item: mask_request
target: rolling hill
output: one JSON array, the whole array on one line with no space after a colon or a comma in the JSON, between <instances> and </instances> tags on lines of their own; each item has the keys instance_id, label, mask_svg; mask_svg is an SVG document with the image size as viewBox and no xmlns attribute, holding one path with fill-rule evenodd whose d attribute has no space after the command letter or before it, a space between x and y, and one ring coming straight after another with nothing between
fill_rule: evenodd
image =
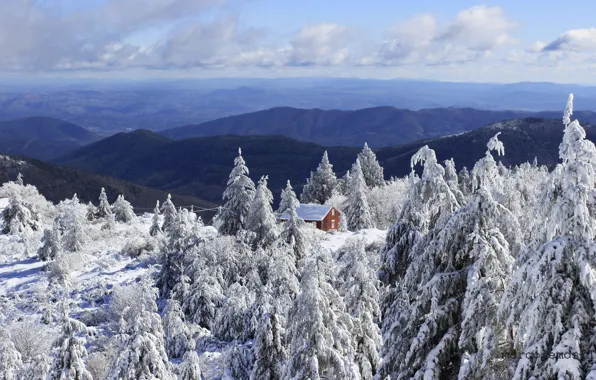
<instances>
[{"instance_id":1,"label":"rolling hill","mask_svg":"<svg viewBox=\"0 0 596 380\"><path fill-rule=\"evenodd\" d=\"M316 169L323 152L327 150L335 171L342 176L352 164L361 148L349 147L327 147L280 136L222 136L174 140L170 140L146 130L140 130L126 134L119 134L82 148L73 153L55 160L60 164L123 179L150 187L198 197L210 201L219 202L239 147L241 147L252 177L255 181L263 175L269 175L269 184L276 198L289 178L298 192L311 171ZM501 139L505 145L505 156L499 159L507 166L533 160L536 156L541 164L552 165L558 162L558 149L563 133L562 123L558 120L530 118L500 122L468 132L450 136L419 141L405 145L376 149L377 156L384 168L386 177L406 175L410 170L410 158L422 145L428 145L436 151L439 161L454 157L457 167L466 166L470 168L485 154L487 141L497 132L501 132ZM585 127L590 140L596 141L596 130L586 123ZM122 149L124 145L131 149Z\"/></svg>"},{"instance_id":2,"label":"rolling hill","mask_svg":"<svg viewBox=\"0 0 596 380\"><path fill-rule=\"evenodd\" d=\"M166 199L167 193L163 191L149 188L121 180L66 167L59 166L33 159L0 155L0 183L15 180L19 172L22 173L25 183L34 185L49 200L55 203L70 197L75 193L82 202L92 202L97 205L100 188L105 187L109 201L113 202L119 194L123 194L126 199L134 206L136 212L151 212L157 200L161 202ZM195 206L208 209L215 207L212 203L194 197L172 194L172 200L176 206ZM213 211L199 215L208 220L214 215Z\"/></svg>"},{"instance_id":3,"label":"rolling hill","mask_svg":"<svg viewBox=\"0 0 596 380\"><path fill-rule=\"evenodd\" d=\"M75 149L93 142L99 140L98 136L87 130L74 124L57 119L46 117L30 117L0 122L0 152L11 155L15 155L31 157L45 160L57 157Z\"/></svg>"},{"instance_id":4,"label":"rolling hill","mask_svg":"<svg viewBox=\"0 0 596 380\"><path fill-rule=\"evenodd\" d=\"M328 146L361 146L366 142L372 147L384 147L405 144L419 140L465 132L502 120L530 117L551 118L560 118L561 112L488 111L469 108L435 108L416 111L386 106L362 109L353 111L339 110L304 109L281 107L218 119L199 124L189 125L161 131L162 135L175 139L180 139L221 135L238 135L242 136L261 135L281 135L300 140ZM576 116L581 122L596 123L596 113L589 111L577 111Z\"/></svg>"}]
</instances>

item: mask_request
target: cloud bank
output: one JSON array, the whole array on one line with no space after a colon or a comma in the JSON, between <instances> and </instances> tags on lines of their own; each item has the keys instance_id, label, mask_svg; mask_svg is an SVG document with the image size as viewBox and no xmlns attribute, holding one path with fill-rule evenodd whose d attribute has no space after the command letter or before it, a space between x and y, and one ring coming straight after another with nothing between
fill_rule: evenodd
<instances>
[{"instance_id":1,"label":"cloud bank","mask_svg":"<svg viewBox=\"0 0 596 380\"><path fill-rule=\"evenodd\" d=\"M239 16L229 11L228 0L105 0L92 6L68 11L35 0L1 0L0 5L0 72L111 71L124 71L130 69L167 70L243 68L262 69L322 68L344 70L352 68L390 68L396 72L408 67L425 68L426 72L435 68L449 68L453 70L472 65L485 69L493 67L498 71L502 65L514 65L518 67L571 68L579 62L590 63L596 53L596 28L568 30L550 42L539 41L521 42L514 34L523 26L508 17L501 7L480 5L460 11L452 20L442 23L432 14L423 14L398 22L386 30L381 40L376 40L351 26L328 22L303 26L284 42L278 36L257 26L245 25Z\"/></svg>"}]
</instances>

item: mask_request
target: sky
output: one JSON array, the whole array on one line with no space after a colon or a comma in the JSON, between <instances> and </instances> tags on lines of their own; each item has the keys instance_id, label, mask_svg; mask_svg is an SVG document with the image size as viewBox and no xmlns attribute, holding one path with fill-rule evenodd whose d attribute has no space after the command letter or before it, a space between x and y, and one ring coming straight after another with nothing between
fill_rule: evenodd
<instances>
[{"instance_id":1,"label":"sky","mask_svg":"<svg viewBox=\"0 0 596 380\"><path fill-rule=\"evenodd\" d=\"M467 82L496 82L545 81L563 83L596 84L596 3L592 0L542 1L505 0L491 3L462 0L85 0L0 0L0 80L50 77L67 78L113 78L262 77L335 76L385 79L404 78Z\"/></svg>"}]
</instances>

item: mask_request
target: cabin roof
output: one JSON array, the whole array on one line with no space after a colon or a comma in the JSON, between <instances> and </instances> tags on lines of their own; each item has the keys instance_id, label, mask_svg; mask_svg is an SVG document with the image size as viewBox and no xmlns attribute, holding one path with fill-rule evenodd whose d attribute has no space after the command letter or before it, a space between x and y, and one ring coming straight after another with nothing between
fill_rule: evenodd
<instances>
[{"instance_id":1,"label":"cabin roof","mask_svg":"<svg viewBox=\"0 0 596 380\"><path fill-rule=\"evenodd\" d=\"M306 221L322 221L332 208L332 206L315 204L301 204L296 210L298 216L302 219ZM288 215L286 211L279 218L283 220L288 220Z\"/></svg>"}]
</instances>

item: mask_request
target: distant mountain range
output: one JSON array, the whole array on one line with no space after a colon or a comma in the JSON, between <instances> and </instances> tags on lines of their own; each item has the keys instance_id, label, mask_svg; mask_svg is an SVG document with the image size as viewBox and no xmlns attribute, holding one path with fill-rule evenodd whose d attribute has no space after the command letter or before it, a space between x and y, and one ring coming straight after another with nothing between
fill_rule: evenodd
<instances>
[{"instance_id":1,"label":"distant mountain range","mask_svg":"<svg viewBox=\"0 0 596 380\"><path fill-rule=\"evenodd\" d=\"M18 173L22 173L25 184L35 185L43 196L55 203L71 197L76 193L81 202L92 202L97 205L101 188L105 187L109 202L114 201L120 193L135 207L135 211L139 213L152 211L157 201L163 202L167 196L167 192L149 188L128 182L121 179L116 179L71 168L58 166L33 159L0 155L0 183L16 180ZM172 194L172 200L176 206L188 206L192 205L206 209L214 208L214 204L202 200L195 197ZM205 219L209 220L214 214L214 210L199 214Z\"/></svg>"},{"instance_id":2,"label":"distant mountain range","mask_svg":"<svg viewBox=\"0 0 596 380\"><path fill-rule=\"evenodd\" d=\"M82 148L55 161L60 164L115 177L152 187L188 195L193 195L209 201L220 202L238 147L242 148L243 155L255 181L263 175L269 175L269 184L276 197L289 178L299 193L311 170L315 170L325 149L337 174L342 176L355 160L360 147L327 147L280 136L219 136L178 140L172 140L148 130L139 130L131 133L121 133ZM468 132L450 136L419 141L399 146L376 149L377 156L385 170L385 176L403 176L410 172L410 158L422 145L428 145L436 151L439 160L454 158L458 169L466 165L469 169L485 154L487 141L498 132L502 132L500 139L505 143L505 156L497 158L507 166L533 160L536 156L541 164L552 165L558 162L558 149L563 133L563 124L557 119L524 118L500 122ZM596 141L596 129L584 123L589 139Z\"/></svg>"},{"instance_id":3,"label":"distant mountain range","mask_svg":"<svg viewBox=\"0 0 596 380\"><path fill-rule=\"evenodd\" d=\"M100 137L84 128L71 123L56 119L47 117L30 117L0 122L0 152L8 154L24 156L45 160L50 159L88 144L100 139Z\"/></svg>"},{"instance_id":4,"label":"distant mountain range","mask_svg":"<svg viewBox=\"0 0 596 380\"><path fill-rule=\"evenodd\" d=\"M377 80L350 78L306 78L260 79L226 78L222 79L185 79L142 81L79 81L72 83L63 81L25 84L5 84L0 87L0 120L34 116L47 116L69 121L104 136L117 132L138 129L161 130L189 124L197 124L228 116L285 106L304 109L355 110L380 106L389 106L413 110L448 107L469 107L482 110L519 110L524 111L561 110L570 91L576 95L576 109L596 111L596 87L565 84L523 82L510 84L470 83L459 83L417 80Z\"/></svg>"},{"instance_id":5,"label":"distant mountain range","mask_svg":"<svg viewBox=\"0 0 596 380\"><path fill-rule=\"evenodd\" d=\"M350 111L310 109L299 109L288 107L279 107L266 110L219 119L195 125L189 125L162 131L162 135L175 139L223 135L281 135L300 140L328 146L361 146L366 142L372 147L384 147L405 144L410 142L469 131L498 121L528 117L551 118L560 118L561 112L488 111L469 108L437 108L415 111L390 107L379 107ZM575 116L582 122L596 123L596 113L591 111L578 111Z\"/></svg>"}]
</instances>

